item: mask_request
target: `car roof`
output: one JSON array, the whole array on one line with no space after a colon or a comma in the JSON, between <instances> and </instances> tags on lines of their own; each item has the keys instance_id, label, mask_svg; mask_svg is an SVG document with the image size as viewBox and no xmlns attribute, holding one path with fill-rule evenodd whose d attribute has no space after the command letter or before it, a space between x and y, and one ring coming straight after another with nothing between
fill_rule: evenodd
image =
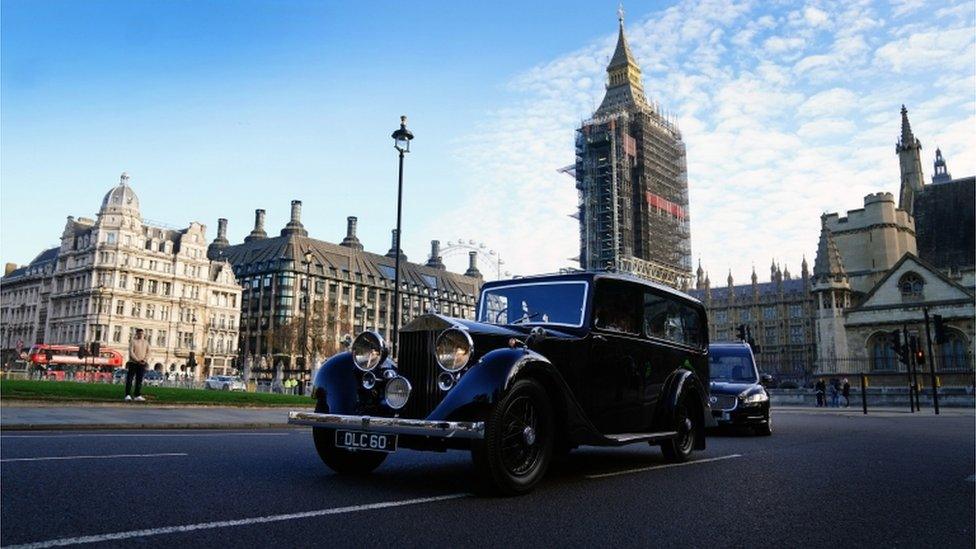
<instances>
[{"instance_id":1,"label":"car roof","mask_svg":"<svg viewBox=\"0 0 976 549\"><path fill-rule=\"evenodd\" d=\"M741 341L722 341L718 342L711 342L709 345L710 348L740 348L749 347L748 343Z\"/></svg>"},{"instance_id":2,"label":"car roof","mask_svg":"<svg viewBox=\"0 0 976 549\"><path fill-rule=\"evenodd\" d=\"M541 274L494 281L486 283L482 286L482 290L489 289L493 287L502 286L531 282L549 282L582 280L590 282L601 279L610 279L631 282L650 287L678 298L686 302L701 305L699 300L685 293L665 285L627 273L608 271L573 271L575 272Z\"/></svg>"}]
</instances>

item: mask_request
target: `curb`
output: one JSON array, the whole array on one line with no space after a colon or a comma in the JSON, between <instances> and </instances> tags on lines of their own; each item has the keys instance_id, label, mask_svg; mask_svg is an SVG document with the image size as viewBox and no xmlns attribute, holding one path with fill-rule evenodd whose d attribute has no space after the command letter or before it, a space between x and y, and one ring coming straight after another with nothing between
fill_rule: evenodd
<instances>
[{"instance_id":1,"label":"curb","mask_svg":"<svg viewBox=\"0 0 976 549\"><path fill-rule=\"evenodd\" d=\"M285 423L271 422L252 422L248 423L104 423L82 424L25 423L0 425L0 431L51 431L74 430L215 430L238 429L299 429L304 428Z\"/></svg>"}]
</instances>

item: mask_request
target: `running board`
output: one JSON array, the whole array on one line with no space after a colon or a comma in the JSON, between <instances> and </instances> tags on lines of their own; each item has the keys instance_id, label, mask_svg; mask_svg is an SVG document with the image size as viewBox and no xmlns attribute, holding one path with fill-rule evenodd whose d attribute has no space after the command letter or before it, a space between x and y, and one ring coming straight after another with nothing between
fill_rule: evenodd
<instances>
[{"instance_id":1,"label":"running board","mask_svg":"<svg viewBox=\"0 0 976 549\"><path fill-rule=\"evenodd\" d=\"M665 431L667 432L643 433L634 433L612 434L604 435L609 444L620 445L629 444L639 442L658 442L676 437L678 433L675 431Z\"/></svg>"}]
</instances>

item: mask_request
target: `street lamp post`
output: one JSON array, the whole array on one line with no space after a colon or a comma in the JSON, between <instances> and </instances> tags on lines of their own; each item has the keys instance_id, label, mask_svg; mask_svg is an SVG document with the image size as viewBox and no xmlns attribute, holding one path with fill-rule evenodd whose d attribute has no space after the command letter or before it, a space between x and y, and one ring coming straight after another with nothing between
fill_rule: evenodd
<instances>
[{"instance_id":1,"label":"street lamp post","mask_svg":"<svg viewBox=\"0 0 976 549\"><path fill-rule=\"evenodd\" d=\"M308 357L310 353L309 347L308 330L311 295L311 289L310 268L312 261L312 255L311 251L306 251L304 255L305 277L304 313L303 336L303 368L308 370ZM304 372L301 374L304 379Z\"/></svg>"},{"instance_id":2,"label":"street lamp post","mask_svg":"<svg viewBox=\"0 0 976 549\"><path fill-rule=\"evenodd\" d=\"M401 312L400 286L401 238L402 234L401 225L404 155L410 151L410 141L415 137L406 127L406 116L400 116L400 128L393 132L391 136L394 140L394 145L399 155L399 167L397 204L395 272L394 305L393 310L394 316L393 320L392 333L393 355L395 359L398 355L398 331Z\"/></svg>"}]
</instances>

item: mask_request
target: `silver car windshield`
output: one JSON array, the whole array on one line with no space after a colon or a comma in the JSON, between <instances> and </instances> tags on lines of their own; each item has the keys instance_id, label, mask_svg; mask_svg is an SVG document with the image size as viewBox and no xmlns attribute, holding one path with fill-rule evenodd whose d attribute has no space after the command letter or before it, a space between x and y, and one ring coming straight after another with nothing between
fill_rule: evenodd
<instances>
[{"instance_id":1,"label":"silver car windshield","mask_svg":"<svg viewBox=\"0 0 976 549\"><path fill-rule=\"evenodd\" d=\"M518 283L485 289L480 297L479 321L486 323L499 325L510 324L543 324L579 327L583 325L588 289L587 281L562 281L558 282Z\"/></svg>"}]
</instances>

